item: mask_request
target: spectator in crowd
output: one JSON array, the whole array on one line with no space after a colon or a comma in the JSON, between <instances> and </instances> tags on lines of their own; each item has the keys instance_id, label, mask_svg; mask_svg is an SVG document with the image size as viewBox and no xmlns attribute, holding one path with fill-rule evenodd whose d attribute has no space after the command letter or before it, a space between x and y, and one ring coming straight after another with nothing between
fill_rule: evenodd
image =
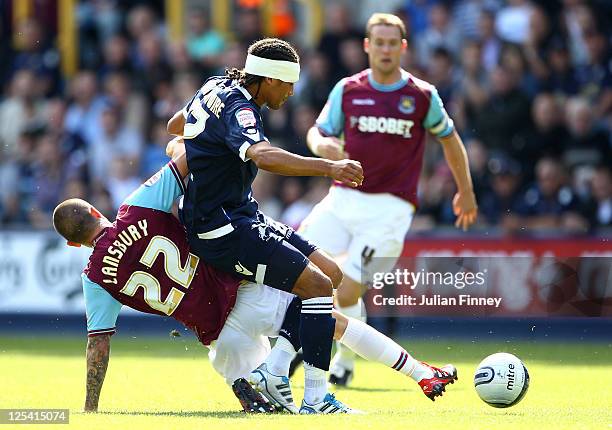
<instances>
[{"instance_id":1,"label":"spectator in crowd","mask_svg":"<svg viewBox=\"0 0 612 430\"><path fill-rule=\"evenodd\" d=\"M533 173L536 161L544 156L552 156L561 154L563 152L567 131L564 125L563 117L563 113L555 96L549 93L541 93L536 96L533 102L531 109L532 121L533 126L525 139L525 144L521 151L522 156L521 160L527 173L527 180L534 180Z\"/></svg>"},{"instance_id":2,"label":"spectator in crowd","mask_svg":"<svg viewBox=\"0 0 612 430\"><path fill-rule=\"evenodd\" d=\"M187 52L194 61L199 62L208 70L215 69L220 63L220 56L224 50L225 44L223 37L217 32L209 27L207 14L204 10L198 9L189 11L188 22L188 33L186 41Z\"/></svg>"},{"instance_id":3,"label":"spectator in crowd","mask_svg":"<svg viewBox=\"0 0 612 430\"><path fill-rule=\"evenodd\" d=\"M59 152L64 159L64 168L68 170L68 178L75 177L85 181L88 177L87 166L87 148L85 142L80 135L71 133L64 128L67 106L66 102L60 98L53 98L47 104L45 114L45 125L47 132L54 136L57 140L59 147Z\"/></svg>"},{"instance_id":4,"label":"spectator in crowd","mask_svg":"<svg viewBox=\"0 0 612 430\"><path fill-rule=\"evenodd\" d=\"M419 196L420 207L418 212L420 219L417 228L419 231L424 225L428 228L437 224L440 225L451 226L454 224L456 217L453 212L452 203L452 199L456 192L456 186L451 172L446 163L440 162L434 167L433 174L425 173L424 182L421 186L421 193Z\"/></svg>"},{"instance_id":5,"label":"spectator in crowd","mask_svg":"<svg viewBox=\"0 0 612 430\"><path fill-rule=\"evenodd\" d=\"M475 123L476 133L490 149L506 151L513 157L520 158L520 150L524 145L524 135L530 126L530 118L529 111L530 105L528 97L519 89L516 77L503 67L499 66L491 73L491 93L490 98L476 114Z\"/></svg>"},{"instance_id":6,"label":"spectator in crowd","mask_svg":"<svg viewBox=\"0 0 612 430\"><path fill-rule=\"evenodd\" d=\"M573 65L572 66L570 55L565 42L561 39L557 37L552 40L547 53L548 64L550 73L545 79L540 79L539 85L540 91L549 91L559 96L572 96L578 93L579 89L579 85Z\"/></svg>"},{"instance_id":7,"label":"spectator in crowd","mask_svg":"<svg viewBox=\"0 0 612 430\"><path fill-rule=\"evenodd\" d=\"M491 11L498 10L501 4L500 0L460 0L453 3L453 20L456 24L461 34L463 39L476 40L480 34L479 22L483 11L487 10Z\"/></svg>"},{"instance_id":8,"label":"spectator in crowd","mask_svg":"<svg viewBox=\"0 0 612 430\"><path fill-rule=\"evenodd\" d=\"M174 74L189 73L195 73L202 77L207 73L200 63L193 61L188 51L186 42L182 40L175 40L173 41L169 41L167 48L167 52L169 65L172 69Z\"/></svg>"},{"instance_id":9,"label":"spectator in crowd","mask_svg":"<svg viewBox=\"0 0 612 430\"><path fill-rule=\"evenodd\" d=\"M532 231L554 230L565 227L573 231L579 231L586 228L586 221L580 215L581 209L578 200L573 191L568 185L568 179L564 166L557 159L545 157L536 164L536 183L526 190L517 212L524 217L522 225Z\"/></svg>"},{"instance_id":10,"label":"spectator in crowd","mask_svg":"<svg viewBox=\"0 0 612 430\"><path fill-rule=\"evenodd\" d=\"M541 7L533 6L529 22L529 31L526 39L523 43L523 51L531 73L537 80L544 80L548 78L550 72L546 63L546 53L552 36L552 32L550 20L544 9Z\"/></svg>"},{"instance_id":11,"label":"spectator in crowd","mask_svg":"<svg viewBox=\"0 0 612 430\"><path fill-rule=\"evenodd\" d=\"M502 48L500 60L500 65L508 71L512 77L512 79L517 85L519 90L520 90L531 99L534 97L538 90L537 80L528 67L523 50L518 45L508 44Z\"/></svg>"},{"instance_id":12,"label":"spectator in crowd","mask_svg":"<svg viewBox=\"0 0 612 430\"><path fill-rule=\"evenodd\" d=\"M325 30L320 38L317 50L325 56L330 64L337 64L337 59L341 58L342 52L341 46L344 41L351 40L357 40L360 44L363 39L363 33L354 26L351 21L351 15L346 5L339 3L331 3L326 9L326 21ZM333 74L333 81L336 82L342 77L352 75L342 64L340 67L334 67ZM359 56L364 56L363 49Z\"/></svg>"},{"instance_id":13,"label":"spectator in crowd","mask_svg":"<svg viewBox=\"0 0 612 430\"><path fill-rule=\"evenodd\" d=\"M304 140L307 133L310 128L316 121L318 110L307 104L303 103L296 106L293 111L291 122L291 137L287 145L287 149L292 152L306 156L310 156L314 155L310 151L304 144Z\"/></svg>"},{"instance_id":14,"label":"spectator in crowd","mask_svg":"<svg viewBox=\"0 0 612 430\"><path fill-rule=\"evenodd\" d=\"M432 51L427 70L428 81L432 83L436 88L445 106L449 106L449 109L453 109L455 100L452 98L455 89L458 85L458 81L457 77L454 73L452 54L445 48L441 46Z\"/></svg>"},{"instance_id":15,"label":"spectator in crowd","mask_svg":"<svg viewBox=\"0 0 612 430\"><path fill-rule=\"evenodd\" d=\"M593 110L588 101L582 98L576 97L569 100L566 105L566 109L565 118L569 133L564 143L563 159L567 165L572 166L583 164L593 165L612 161L610 154L610 135L608 131L597 126L593 114Z\"/></svg>"},{"instance_id":16,"label":"spectator in crowd","mask_svg":"<svg viewBox=\"0 0 612 430\"><path fill-rule=\"evenodd\" d=\"M475 195L481 196L490 191L490 184L491 180L488 165L489 153L483 142L474 138L472 139L466 140L466 148Z\"/></svg>"},{"instance_id":17,"label":"spectator in crowd","mask_svg":"<svg viewBox=\"0 0 612 430\"><path fill-rule=\"evenodd\" d=\"M312 106L318 111L322 109L334 84L330 78L330 64L326 56L320 52L316 51L307 57L305 67L301 73L300 80L294 85L294 97Z\"/></svg>"},{"instance_id":18,"label":"spectator in crowd","mask_svg":"<svg viewBox=\"0 0 612 430\"><path fill-rule=\"evenodd\" d=\"M489 75L487 74L482 61L481 44L476 41L469 41L464 44L461 55L461 69L458 75L460 80L453 88L455 98L454 102L455 110L453 117L455 118L455 125L465 134L470 134L474 126L475 116L484 106L488 100L490 89Z\"/></svg>"},{"instance_id":19,"label":"spectator in crowd","mask_svg":"<svg viewBox=\"0 0 612 430\"><path fill-rule=\"evenodd\" d=\"M36 190L34 166L38 161L38 157L40 154L36 152L37 143L43 132L42 124L30 123L20 132L14 155L10 163L6 163L3 176L2 192L3 196L3 217L5 222L13 223L22 225L29 221L28 212L33 206L33 196Z\"/></svg>"},{"instance_id":20,"label":"spectator in crowd","mask_svg":"<svg viewBox=\"0 0 612 430\"><path fill-rule=\"evenodd\" d=\"M582 96L587 98L595 104L595 114L600 117L612 111L612 57L608 42L604 34L594 29L589 29L584 31L584 40L587 48L588 56L587 64L577 69L577 77L580 88L580 92Z\"/></svg>"},{"instance_id":21,"label":"spectator in crowd","mask_svg":"<svg viewBox=\"0 0 612 430\"><path fill-rule=\"evenodd\" d=\"M33 72L37 78L34 83L36 93L48 96L56 94L59 89L59 80L60 78L59 67L60 56L56 49L51 45L50 40L44 33L43 29L37 20L29 18L22 21L18 24L17 34L19 35L18 44L18 52L14 57L12 63L12 71L29 70Z\"/></svg>"},{"instance_id":22,"label":"spectator in crowd","mask_svg":"<svg viewBox=\"0 0 612 430\"><path fill-rule=\"evenodd\" d=\"M63 156L57 136L49 132L45 132L39 139L35 150L36 154L36 160L33 164L33 192L28 213L31 224L36 228L51 228L51 215L57 203L58 196L62 195L66 180L66 178L70 173L66 166L65 159Z\"/></svg>"},{"instance_id":23,"label":"spectator in crowd","mask_svg":"<svg viewBox=\"0 0 612 430\"><path fill-rule=\"evenodd\" d=\"M244 46L248 46L255 41L263 38L264 34L262 26L262 19L259 10L255 8L246 8L238 11L236 21L235 33L240 44Z\"/></svg>"},{"instance_id":24,"label":"spectator in crowd","mask_svg":"<svg viewBox=\"0 0 612 430\"><path fill-rule=\"evenodd\" d=\"M134 63L135 71L140 78L138 82L138 88L146 94L152 94L158 82L171 79L172 72L166 60L164 50L163 39L160 38L157 32L149 31L140 35L138 41L136 55L134 58Z\"/></svg>"},{"instance_id":25,"label":"spectator in crowd","mask_svg":"<svg viewBox=\"0 0 612 430\"><path fill-rule=\"evenodd\" d=\"M134 69L130 57L129 41L123 35L117 34L108 38L103 45L103 63L99 69L98 77L103 81L107 75L113 73L121 73L130 76L134 76Z\"/></svg>"},{"instance_id":26,"label":"spectator in crowd","mask_svg":"<svg viewBox=\"0 0 612 430\"><path fill-rule=\"evenodd\" d=\"M104 105L103 97L98 92L98 85L96 77L94 73L90 71L81 71L71 80L69 88L69 94L72 101L66 114L65 123L65 127L68 132L81 136L89 145L99 133L101 113Z\"/></svg>"},{"instance_id":27,"label":"spectator in crowd","mask_svg":"<svg viewBox=\"0 0 612 430\"><path fill-rule=\"evenodd\" d=\"M430 11L433 6L438 3L438 0L410 0L406 2L406 13L409 18L407 26L410 30L408 34L416 36L419 36L426 31L430 23L429 18Z\"/></svg>"},{"instance_id":28,"label":"spectator in crowd","mask_svg":"<svg viewBox=\"0 0 612 430\"><path fill-rule=\"evenodd\" d=\"M563 0L563 8L561 14L561 21L568 37L568 41L573 65L580 66L587 64L588 60L588 53L584 37L584 30L595 27L595 20L591 10L588 7L583 0Z\"/></svg>"},{"instance_id":29,"label":"spectator in crowd","mask_svg":"<svg viewBox=\"0 0 612 430\"><path fill-rule=\"evenodd\" d=\"M128 10L126 26L130 39L133 43L137 43L144 34L153 33L161 40L165 40L165 32L155 11L150 6L145 3L141 3ZM131 56L134 57L137 50L134 44L131 49Z\"/></svg>"},{"instance_id":30,"label":"spectator in crowd","mask_svg":"<svg viewBox=\"0 0 612 430\"><path fill-rule=\"evenodd\" d=\"M363 41L355 38L347 38L349 39L342 40L339 47L340 51L340 68L346 71L346 76L350 76L359 72L367 68L367 57L364 52L363 47Z\"/></svg>"},{"instance_id":31,"label":"spectator in crowd","mask_svg":"<svg viewBox=\"0 0 612 430\"><path fill-rule=\"evenodd\" d=\"M459 52L462 41L460 32L454 25L451 19L450 11L446 5L442 3L434 3L429 10L429 25L426 30L415 38L418 58L421 65L426 66L429 62L432 55L437 48L445 48L448 52L455 53Z\"/></svg>"},{"instance_id":32,"label":"spectator in crowd","mask_svg":"<svg viewBox=\"0 0 612 430\"><path fill-rule=\"evenodd\" d=\"M612 172L609 165L599 165L595 170L594 174L591 181L591 192L592 196L591 211L591 225L598 227L612 227Z\"/></svg>"},{"instance_id":33,"label":"spectator in crowd","mask_svg":"<svg viewBox=\"0 0 612 430\"><path fill-rule=\"evenodd\" d=\"M171 137L166 130L166 123L168 122L163 119L157 119L152 126L151 137L148 144L144 147L142 156L140 162L140 176L145 178L150 177L163 167L168 162L168 158L165 154L165 149L168 142Z\"/></svg>"},{"instance_id":34,"label":"spectator in crowd","mask_svg":"<svg viewBox=\"0 0 612 430\"><path fill-rule=\"evenodd\" d=\"M126 155L117 156L112 159L109 171L109 175L105 182L106 188L109 192L113 210L117 210L124 200L136 189L141 185L141 179L137 176L133 165L134 163L133 158Z\"/></svg>"},{"instance_id":35,"label":"spectator in crowd","mask_svg":"<svg viewBox=\"0 0 612 430\"><path fill-rule=\"evenodd\" d=\"M141 92L132 91L128 75L120 72L115 72L108 75L103 82L104 88L104 94L106 102L115 105L122 113L126 125L134 129L143 134L147 125L147 120L149 115L143 115L143 113L148 114L149 107Z\"/></svg>"},{"instance_id":36,"label":"spectator in crowd","mask_svg":"<svg viewBox=\"0 0 612 430\"><path fill-rule=\"evenodd\" d=\"M492 225L499 225L508 232L513 232L519 229L520 222L516 215L520 209L520 200L519 193L521 182L521 166L517 161L512 159L503 153L499 153L488 161L488 168L491 180L491 190L481 194L480 205L480 209L487 222Z\"/></svg>"},{"instance_id":37,"label":"spectator in crowd","mask_svg":"<svg viewBox=\"0 0 612 430\"><path fill-rule=\"evenodd\" d=\"M0 159L9 157L15 153L18 139L20 135L26 126L31 123L43 123L45 102L36 94L36 76L34 72L28 69L24 69L15 73L11 82L8 97L0 103Z\"/></svg>"},{"instance_id":38,"label":"spectator in crowd","mask_svg":"<svg viewBox=\"0 0 612 430\"><path fill-rule=\"evenodd\" d=\"M497 66L502 46L502 43L499 37L495 31L495 13L489 10L483 10L481 14L479 23L480 33L479 39L482 47L482 52L483 64L487 71L490 72Z\"/></svg>"},{"instance_id":39,"label":"spectator in crowd","mask_svg":"<svg viewBox=\"0 0 612 430\"><path fill-rule=\"evenodd\" d=\"M101 120L101 132L89 146L88 151L89 171L94 182L107 186L110 175L110 170L113 165L113 159L121 157L130 167L121 166L122 169L130 171L130 174L138 172L139 162L142 150L143 140L138 131L126 125L122 119L123 117L117 106L111 103L107 103L103 110ZM127 175L121 175L122 178Z\"/></svg>"}]
</instances>

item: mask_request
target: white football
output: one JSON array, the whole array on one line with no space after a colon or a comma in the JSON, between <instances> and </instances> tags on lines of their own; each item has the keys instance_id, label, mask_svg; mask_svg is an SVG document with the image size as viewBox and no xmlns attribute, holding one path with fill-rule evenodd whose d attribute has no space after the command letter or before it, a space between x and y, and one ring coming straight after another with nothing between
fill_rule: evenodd
<instances>
[{"instance_id":1,"label":"white football","mask_svg":"<svg viewBox=\"0 0 612 430\"><path fill-rule=\"evenodd\" d=\"M513 406L522 400L526 393L529 386L529 375L527 369L520 359L513 355L508 353L496 353L484 358L477 367L474 377L474 383L476 391L482 400L493 407L502 408Z\"/></svg>"}]
</instances>

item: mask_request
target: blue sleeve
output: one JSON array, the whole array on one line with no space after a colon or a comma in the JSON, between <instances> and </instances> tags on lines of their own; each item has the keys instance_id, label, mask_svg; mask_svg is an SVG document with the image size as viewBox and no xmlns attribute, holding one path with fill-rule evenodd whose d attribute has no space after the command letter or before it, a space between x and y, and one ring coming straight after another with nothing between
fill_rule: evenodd
<instances>
[{"instance_id":1,"label":"blue sleeve","mask_svg":"<svg viewBox=\"0 0 612 430\"><path fill-rule=\"evenodd\" d=\"M344 123L344 114L342 110L342 101L343 91L346 79L341 79L334 87L330 93L327 101L323 109L316 120L316 125L322 133L328 136L339 136L343 133Z\"/></svg>"},{"instance_id":2,"label":"blue sleeve","mask_svg":"<svg viewBox=\"0 0 612 430\"><path fill-rule=\"evenodd\" d=\"M181 195L185 193L185 187L174 161L170 162L143 184L126 199L123 204L159 210L166 212L170 212L174 201Z\"/></svg>"},{"instance_id":3,"label":"blue sleeve","mask_svg":"<svg viewBox=\"0 0 612 430\"><path fill-rule=\"evenodd\" d=\"M114 298L105 290L97 284L93 282L83 273L82 276L83 291L85 300L88 336L94 336L104 334L114 334L116 330L116 321L122 304Z\"/></svg>"},{"instance_id":4,"label":"blue sleeve","mask_svg":"<svg viewBox=\"0 0 612 430\"><path fill-rule=\"evenodd\" d=\"M248 161L246 156L246 152L250 146L259 142L268 140L264 134L263 123L259 112L255 110L251 104L245 101L244 103L239 102L236 106L224 113L224 118L226 125L226 129L225 144L244 161Z\"/></svg>"},{"instance_id":5,"label":"blue sleeve","mask_svg":"<svg viewBox=\"0 0 612 430\"><path fill-rule=\"evenodd\" d=\"M443 103L436 89L432 88L431 95L430 106L423 123L424 128L428 129L430 133L437 137L445 137L451 134L454 129L454 124L444 108Z\"/></svg>"}]
</instances>

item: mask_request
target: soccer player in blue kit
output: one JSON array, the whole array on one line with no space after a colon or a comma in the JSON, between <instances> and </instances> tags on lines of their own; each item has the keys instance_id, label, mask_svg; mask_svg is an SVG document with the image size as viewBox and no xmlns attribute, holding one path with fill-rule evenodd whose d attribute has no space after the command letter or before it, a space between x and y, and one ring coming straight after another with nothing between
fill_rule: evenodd
<instances>
[{"instance_id":1,"label":"soccer player in blue kit","mask_svg":"<svg viewBox=\"0 0 612 430\"><path fill-rule=\"evenodd\" d=\"M264 106L277 110L293 93L293 85L299 78L299 58L294 48L287 42L277 39L263 39L250 45L244 70L231 69L223 76L209 78L182 111L175 114L168 124L168 132L184 136L190 177L180 216L187 230L191 250L211 265L221 270L235 274L247 281L263 284L297 295L301 300L299 335L304 353L305 371L305 395L300 413L318 413L342 404L327 394L326 373L329 367L334 326L332 289L342 280L342 273L332 259L295 233L292 229L269 218L258 210L258 204L252 196L251 185L259 168L282 175L301 176L327 176L350 187L358 187L364 179L360 163L350 160L335 161L299 156L272 146L265 136L260 110Z\"/></svg>"}]
</instances>

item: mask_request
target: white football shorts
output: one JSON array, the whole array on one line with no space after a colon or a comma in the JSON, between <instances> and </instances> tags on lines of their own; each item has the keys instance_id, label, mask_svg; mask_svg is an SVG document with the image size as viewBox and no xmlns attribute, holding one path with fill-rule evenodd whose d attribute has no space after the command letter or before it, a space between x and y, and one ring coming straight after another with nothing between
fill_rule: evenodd
<instances>
[{"instance_id":1,"label":"white football shorts","mask_svg":"<svg viewBox=\"0 0 612 430\"><path fill-rule=\"evenodd\" d=\"M209 358L213 367L225 380L230 386L236 378L245 377L265 360L271 349L268 337L277 337L288 307L295 295L260 284L248 283L239 287L235 306L230 313L218 338L209 347Z\"/></svg>"},{"instance_id":2,"label":"white football shorts","mask_svg":"<svg viewBox=\"0 0 612 430\"><path fill-rule=\"evenodd\" d=\"M391 271L402 251L405 237L412 221L415 210L414 206L409 202L389 193L365 193L349 188L332 186L327 196L314 207L312 211L302 223L298 231L302 237L310 241L334 257L347 253L346 259L341 268L347 277L362 283L362 261L366 279L371 279L372 273ZM379 260L375 257L386 257Z\"/></svg>"}]
</instances>

